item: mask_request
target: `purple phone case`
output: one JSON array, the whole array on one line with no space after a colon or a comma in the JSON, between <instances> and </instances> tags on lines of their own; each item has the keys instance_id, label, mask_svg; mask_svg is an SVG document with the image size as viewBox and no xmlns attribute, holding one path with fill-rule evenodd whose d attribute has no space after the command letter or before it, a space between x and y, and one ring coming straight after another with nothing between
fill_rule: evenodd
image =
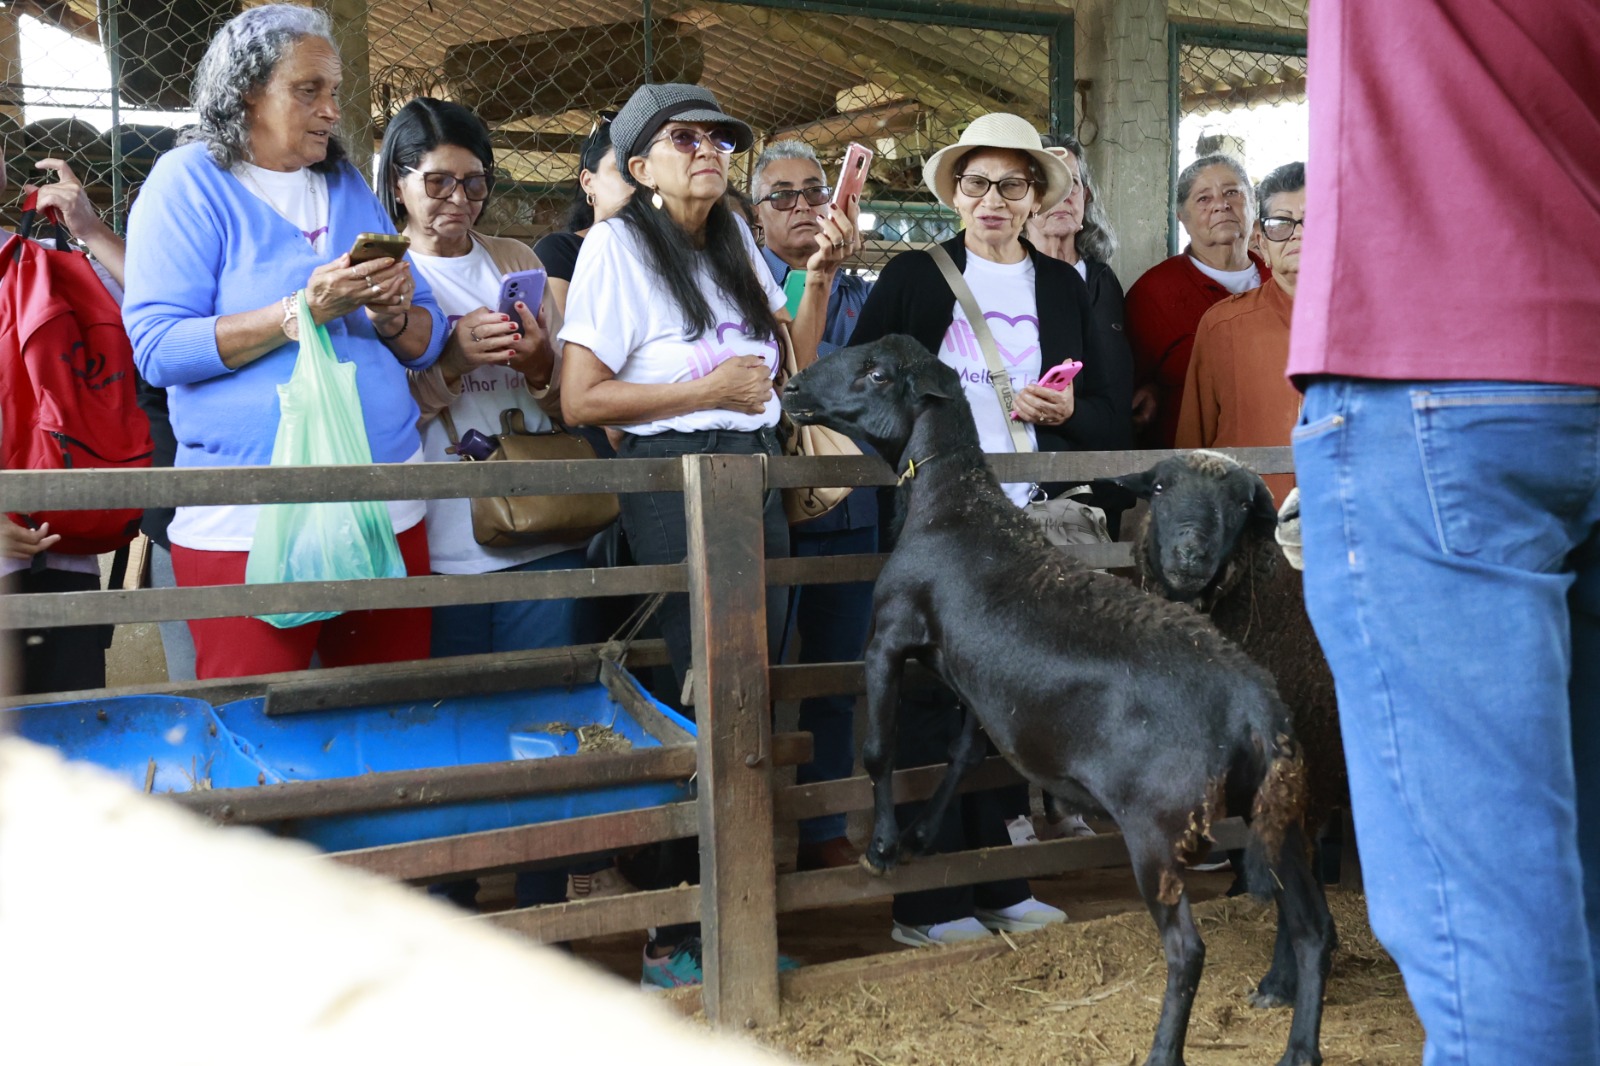
<instances>
[{"instance_id":1,"label":"purple phone case","mask_svg":"<svg viewBox=\"0 0 1600 1066\"><path fill-rule=\"evenodd\" d=\"M547 274L541 269L512 272L502 279L498 308L500 313L510 316L514 321L518 321L514 305L519 301L525 303L533 314L537 314L541 304Z\"/></svg>"}]
</instances>

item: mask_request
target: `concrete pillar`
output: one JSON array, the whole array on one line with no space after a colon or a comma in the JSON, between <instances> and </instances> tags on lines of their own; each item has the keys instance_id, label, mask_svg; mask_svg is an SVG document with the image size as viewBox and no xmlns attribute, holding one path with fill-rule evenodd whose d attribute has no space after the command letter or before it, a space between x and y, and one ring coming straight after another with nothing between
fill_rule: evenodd
<instances>
[{"instance_id":1,"label":"concrete pillar","mask_svg":"<svg viewBox=\"0 0 1600 1066\"><path fill-rule=\"evenodd\" d=\"M370 184L372 178L373 145L375 132L372 118L372 88L370 70L370 47L368 27L369 0L331 0L328 7L335 41L341 54L343 79L340 93L341 135L351 161Z\"/></svg>"},{"instance_id":2,"label":"concrete pillar","mask_svg":"<svg viewBox=\"0 0 1600 1066\"><path fill-rule=\"evenodd\" d=\"M1074 5L1077 50L1076 77L1091 83L1080 124L1093 176L1120 243L1113 265L1125 287L1167 254L1170 170L1168 0L1080 0Z\"/></svg>"},{"instance_id":3,"label":"concrete pillar","mask_svg":"<svg viewBox=\"0 0 1600 1066\"><path fill-rule=\"evenodd\" d=\"M20 29L15 5L8 5L0 11L0 114L12 119L19 128L23 123L23 112L21 107L23 74L20 53Z\"/></svg>"}]
</instances>

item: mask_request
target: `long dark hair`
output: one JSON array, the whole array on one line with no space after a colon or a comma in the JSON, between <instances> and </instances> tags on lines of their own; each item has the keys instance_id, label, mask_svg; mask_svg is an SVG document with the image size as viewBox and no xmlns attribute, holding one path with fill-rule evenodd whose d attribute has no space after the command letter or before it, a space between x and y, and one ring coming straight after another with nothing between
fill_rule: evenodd
<instances>
[{"instance_id":1,"label":"long dark hair","mask_svg":"<svg viewBox=\"0 0 1600 1066\"><path fill-rule=\"evenodd\" d=\"M576 185L574 197L566 218L565 229L569 232L585 231L594 224L594 210L581 183L582 172L597 173L604 157L613 152L610 128L610 122L615 113L602 113L595 128L585 139L580 149L579 168L579 180Z\"/></svg>"},{"instance_id":2,"label":"long dark hair","mask_svg":"<svg viewBox=\"0 0 1600 1066\"><path fill-rule=\"evenodd\" d=\"M761 340L777 340L778 324L748 253L740 225L724 198L717 199L706 220L704 248L696 248L692 237L664 210L650 204L651 196L635 194L617 216L639 236L648 266L658 275L681 310L690 339L695 341L718 325L705 296L695 284L696 267L703 261L712 279L742 316L748 336ZM638 186L630 172L627 180Z\"/></svg>"},{"instance_id":3,"label":"long dark hair","mask_svg":"<svg viewBox=\"0 0 1600 1066\"><path fill-rule=\"evenodd\" d=\"M405 206L395 194L395 186L405 170L416 167L424 156L442 145L463 148L477 157L490 177L492 198L494 158L488 130L474 112L460 104L419 96L407 103L389 122L385 132L375 178L376 192L396 227L403 229L407 215Z\"/></svg>"}]
</instances>

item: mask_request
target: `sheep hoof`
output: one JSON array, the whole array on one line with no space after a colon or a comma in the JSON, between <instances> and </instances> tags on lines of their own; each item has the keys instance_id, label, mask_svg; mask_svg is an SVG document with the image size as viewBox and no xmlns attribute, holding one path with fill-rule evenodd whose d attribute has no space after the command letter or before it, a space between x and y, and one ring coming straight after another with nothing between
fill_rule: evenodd
<instances>
[{"instance_id":1,"label":"sheep hoof","mask_svg":"<svg viewBox=\"0 0 1600 1066\"><path fill-rule=\"evenodd\" d=\"M888 872L888 868L887 864L877 864L870 858L868 854L863 854L859 860L859 866L871 876L879 877L883 876Z\"/></svg>"},{"instance_id":2,"label":"sheep hoof","mask_svg":"<svg viewBox=\"0 0 1600 1066\"><path fill-rule=\"evenodd\" d=\"M1293 999L1278 993L1258 988L1248 993L1246 999L1251 1007L1264 1010L1282 1008L1292 1005Z\"/></svg>"}]
</instances>

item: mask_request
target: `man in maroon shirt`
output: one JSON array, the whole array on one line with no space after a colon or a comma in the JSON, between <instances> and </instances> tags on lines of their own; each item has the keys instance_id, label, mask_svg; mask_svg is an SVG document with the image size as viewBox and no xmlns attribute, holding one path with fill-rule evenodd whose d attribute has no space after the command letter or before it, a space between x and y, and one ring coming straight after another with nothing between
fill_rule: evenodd
<instances>
[{"instance_id":1,"label":"man in maroon shirt","mask_svg":"<svg viewBox=\"0 0 1600 1066\"><path fill-rule=\"evenodd\" d=\"M1185 380L1198 323L1209 307L1228 296L1257 288L1271 273L1261 258L1247 248L1256 216L1252 189L1243 165L1231 156L1216 154L1199 158L1180 173L1176 190L1178 219L1191 239L1187 249L1147 270L1127 293L1126 318L1135 364L1134 418L1142 447L1172 448Z\"/></svg>"},{"instance_id":2,"label":"man in maroon shirt","mask_svg":"<svg viewBox=\"0 0 1600 1066\"><path fill-rule=\"evenodd\" d=\"M1519 4L1478 0L1318 0L1310 6L1310 143L1306 237L1295 301L1289 372L1307 395L1295 437L1308 607L1336 681L1372 927L1397 961L1427 1033L1427 1066L1593 1066L1600 1061L1596 976L1600 926L1600 4L1587 0Z\"/></svg>"}]
</instances>

